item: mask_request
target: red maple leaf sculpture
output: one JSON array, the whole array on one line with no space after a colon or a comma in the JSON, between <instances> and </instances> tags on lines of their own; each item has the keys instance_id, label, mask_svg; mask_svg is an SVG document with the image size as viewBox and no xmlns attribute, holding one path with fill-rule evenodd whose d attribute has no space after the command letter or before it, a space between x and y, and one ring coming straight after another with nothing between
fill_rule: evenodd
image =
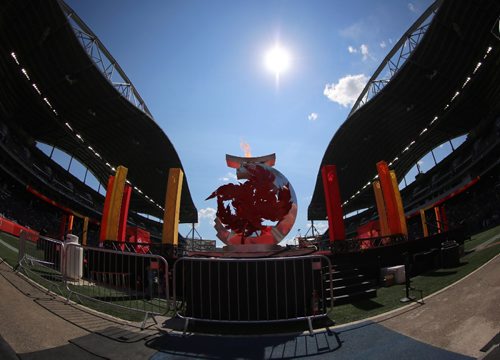
<instances>
[{"instance_id":1,"label":"red maple leaf sculpture","mask_svg":"<svg viewBox=\"0 0 500 360\"><path fill-rule=\"evenodd\" d=\"M227 184L221 186L209 196L206 200L217 197L217 216L226 228L242 235L242 243L244 242L244 238L264 229L263 221L280 221L290 211L292 204L292 198L289 183L283 186L277 186L275 183L275 175L263 166L256 164L246 164L239 170L245 172L246 182L238 182L238 184Z\"/></svg>"}]
</instances>

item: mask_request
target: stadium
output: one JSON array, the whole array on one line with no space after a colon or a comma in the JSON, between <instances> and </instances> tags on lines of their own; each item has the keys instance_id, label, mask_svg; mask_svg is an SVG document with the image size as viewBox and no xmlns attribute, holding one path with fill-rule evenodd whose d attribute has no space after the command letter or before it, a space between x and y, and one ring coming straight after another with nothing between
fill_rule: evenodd
<instances>
[{"instance_id":1,"label":"stadium","mask_svg":"<svg viewBox=\"0 0 500 360\"><path fill-rule=\"evenodd\" d=\"M227 246L219 250L214 239L204 240L195 238L198 215L180 157L168 135L162 130L123 69L84 21L63 0L5 0L0 6L0 200L0 312L6 321L0 327L0 353L4 359L97 358L255 358L337 357L491 359L499 355L498 265L500 210L500 4L493 0L467 2L436 0L397 41L370 78L344 122L332 136L313 179L317 178L307 213L312 228L294 244L280 245L297 217L295 192L285 177L274 168L275 154L259 157L225 156L228 166L237 170L240 188L220 186L211 196L218 200L219 237ZM193 231L185 237L179 233L179 224L189 224ZM328 222L328 230L318 233L314 222ZM450 152L440 158L435 155L440 147L449 146ZM433 165L425 171L420 170L422 158ZM277 222L274 226L262 226L262 218ZM237 213L227 210L228 199Z\"/></svg>"}]
</instances>

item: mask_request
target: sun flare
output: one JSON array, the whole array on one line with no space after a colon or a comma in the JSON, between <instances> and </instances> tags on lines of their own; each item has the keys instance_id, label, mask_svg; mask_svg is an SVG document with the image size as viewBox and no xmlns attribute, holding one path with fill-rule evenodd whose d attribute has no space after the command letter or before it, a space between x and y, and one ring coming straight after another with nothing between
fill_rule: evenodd
<instances>
[{"instance_id":1,"label":"sun flare","mask_svg":"<svg viewBox=\"0 0 500 360\"><path fill-rule=\"evenodd\" d=\"M266 68L274 74L278 79L280 74L288 70L290 66L290 56L288 51L279 45L276 45L266 53L265 58L265 62Z\"/></svg>"}]
</instances>

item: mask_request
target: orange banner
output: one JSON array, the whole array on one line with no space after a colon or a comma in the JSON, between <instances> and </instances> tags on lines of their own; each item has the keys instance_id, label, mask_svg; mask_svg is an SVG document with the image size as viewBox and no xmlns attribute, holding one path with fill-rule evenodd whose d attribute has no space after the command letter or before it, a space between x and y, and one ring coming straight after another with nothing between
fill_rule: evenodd
<instances>
[{"instance_id":1,"label":"orange banner","mask_svg":"<svg viewBox=\"0 0 500 360\"><path fill-rule=\"evenodd\" d=\"M383 196L386 210L387 217L387 221L389 226L389 230L391 234L402 234L401 223L398 210L398 206L394 191L393 190L393 185L389 168L385 161L381 161L376 164Z\"/></svg>"}]
</instances>

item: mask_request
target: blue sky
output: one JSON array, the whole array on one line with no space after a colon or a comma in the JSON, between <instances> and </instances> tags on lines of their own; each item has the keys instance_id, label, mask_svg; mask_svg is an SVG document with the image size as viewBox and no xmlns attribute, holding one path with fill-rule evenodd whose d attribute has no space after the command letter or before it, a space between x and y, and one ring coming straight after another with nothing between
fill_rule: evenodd
<instances>
[{"instance_id":1,"label":"blue sky","mask_svg":"<svg viewBox=\"0 0 500 360\"><path fill-rule=\"evenodd\" d=\"M67 0L67 2L102 41L134 84L156 120L166 133L180 156L195 204L200 213L198 231L204 239L215 239L215 232L211 224L216 206L215 200L203 200L215 189L234 177L234 169L226 168L225 153L243 156L240 142L249 143L253 157L276 152L276 168L290 180L297 195L299 211L296 223L287 238L308 231L307 211L321 160L332 136L345 119L360 89L395 43L432 2L428 0L398 1L393 0L349 1L321 0L267 1L230 1L200 0L138 1ZM274 75L264 67L264 55L277 42L290 53L291 61L289 70L281 75L278 87ZM190 229L182 225L180 232L185 235ZM326 224L317 224L323 230Z\"/></svg>"}]
</instances>

